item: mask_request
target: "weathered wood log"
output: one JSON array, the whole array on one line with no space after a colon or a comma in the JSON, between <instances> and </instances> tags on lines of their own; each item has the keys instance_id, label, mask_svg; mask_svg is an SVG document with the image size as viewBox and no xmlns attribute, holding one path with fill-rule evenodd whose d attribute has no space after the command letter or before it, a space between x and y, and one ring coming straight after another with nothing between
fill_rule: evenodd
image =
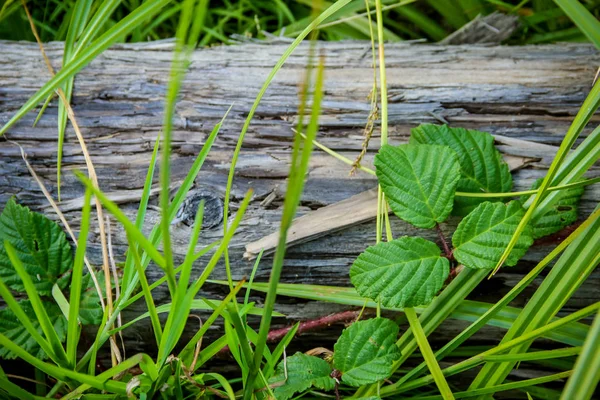
<instances>
[{"instance_id":1,"label":"weathered wood log","mask_svg":"<svg viewBox=\"0 0 600 400\"><path fill-rule=\"evenodd\" d=\"M497 136L497 144L504 155L533 159L526 167L514 172L516 190L528 189L533 180L544 175L557 147L591 86L600 56L590 44L508 47L389 44L386 49L389 96L390 141L397 144L407 140L409 129L420 123L446 121L452 125L485 130ZM76 76L73 105L98 174L101 188L117 200L130 218L134 217L154 141L161 130L163 102L169 75L172 43L166 42L113 46ZM173 145L173 187L181 181L212 128L232 103L232 110L196 183L201 188L222 197L232 153L244 119L260 87L287 45L254 43L196 50L178 102ZM297 93L307 61L308 46L303 45L292 55L267 92L255 116L243 146L233 187L233 207L249 188L254 188L253 201L231 245L232 271L236 280L250 274L253 262L243 258L245 245L277 231L289 165L292 130L298 105ZM363 42L318 43L326 58L325 91L319 141L351 159L360 151L363 126L368 118L372 78L370 44ZM282 277L283 282L340 285L349 285L348 269L355 257L376 239L374 220L289 248ZM0 42L0 123L6 122L49 76L35 43ZM311 161L306 187L301 201L300 214L333 204L375 187L374 177L363 174L349 175L349 167L317 150ZM31 126L36 115L32 112L5 135L23 146L33 167L56 196L56 138L57 104L54 99L35 128ZM23 162L17 145L0 139L0 205L15 195L19 202L55 217ZM79 146L70 127L64 144L62 206L74 229L78 227L83 189L71 171L86 168ZM493 279L482 283L473 299L494 300L511 288L554 244L550 240L534 246L518 266L501 270ZM280 297L277 309L292 319L315 318L347 307ZM598 301L599 273L593 274L566 306L572 310ZM148 323L124 331L132 352L146 350L153 339ZM177 258L184 256L191 229L186 224L173 226L173 244ZM436 241L436 232L417 229L393 217L395 235L420 235ZM600 187L589 187L581 203L581 218L588 214L600 200ZM126 248L123 230L112 226L115 256L121 262ZM433 338L441 341L458 332L463 323L449 320ZM222 232L222 225L202 231L199 247L218 239ZM55 67L59 69L63 44L51 43L45 48ZM502 331L485 328L473 343L488 343L501 337ZM90 260L100 264L97 227L91 232ZM261 262L256 279L267 280L271 258L266 256ZM145 233L158 221L159 213L155 207L147 212ZM540 277L513 305L523 305L541 281ZM224 292L218 287L207 287L202 296L219 296ZM166 287L155 290L156 302L167 301ZM142 302L126 312L125 319L142 312ZM370 165L377 146L373 144L363 163ZM331 340L331 332L313 334L315 340ZM458 221L452 218L442 228L449 234ZM212 276L223 280L225 271L220 265ZM153 267L148 272L152 281L161 275ZM205 257L195 265L194 274L200 273ZM279 326L292 322L278 319ZM190 323L190 333L198 326Z\"/></svg>"}]
</instances>

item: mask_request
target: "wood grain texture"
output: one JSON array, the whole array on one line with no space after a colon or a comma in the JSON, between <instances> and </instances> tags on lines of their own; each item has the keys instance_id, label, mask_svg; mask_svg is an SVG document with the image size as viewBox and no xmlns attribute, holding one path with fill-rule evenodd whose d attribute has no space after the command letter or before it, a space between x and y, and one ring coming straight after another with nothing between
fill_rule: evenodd
<instances>
[{"instance_id":1,"label":"wood grain texture","mask_svg":"<svg viewBox=\"0 0 600 400\"><path fill-rule=\"evenodd\" d=\"M600 59L600 55L591 45L504 47L389 44L386 48L389 95L390 142L406 142L411 126L445 120L452 125L487 131L495 135L503 155L534 159L525 167L515 172L515 190L528 189L533 180L544 175L556 148L590 88ZM116 199L133 220L154 142L161 128L163 103L168 77L172 45L168 42L113 46L76 76L73 106L95 164L101 188ZM196 183L222 197L233 149L242 125L261 84L287 45L251 43L196 51L178 103L173 142L173 188L182 180L210 131L232 103L233 108ZM304 75L308 47L303 45L295 52L277 76L258 109L243 146L233 188L233 210L248 188L256 190L251 205L230 248L234 278L248 277L253 263L243 258L244 246L277 230L289 166L292 130L297 115L298 87ZM372 83L370 44L365 42L318 43L326 58L326 81L319 141L353 160L360 150L362 129L369 112L368 96ZM282 276L283 282L340 285L349 285L348 269L355 257L375 240L375 223L370 221L289 248ZM49 77L36 44L0 41L0 122L5 123ZM321 152L315 150L301 203L300 214L342 201L376 186L375 178L359 172L349 177L349 168ZM34 168L56 196L56 136L57 104L54 100L36 127L32 129L33 112L9 130L7 137L22 144ZM0 139L0 204L15 194L19 202L54 217L20 157L17 146ZM69 127L64 148L63 208L74 228L78 228L83 191L72 171L86 168L73 132ZM491 280L483 282L472 298L490 302L505 293L553 246L547 243L534 246L516 267L504 269ZM315 318L346 307L280 297L276 308L293 319ZM596 271L569 302L566 311L597 302L600 276ZM147 349L153 337L147 321L123 332L131 346L127 354ZM173 226L173 246L178 260L185 254L190 228L182 224ZM419 230L392 217L394 235L418 235L436 241L436 232ZM581 218L588 214L600 200L600 187L587 188L581 207ZM114 250L118 261L124 260L124 232L112 224ZM456 333L464 323L450 321L431 338L441 341ZM472 343L488 343L501 337L502 331L485 328ZM60 67L62 43L50 43L46 49L56 69ZM222 226L202 231L201 246L221 237ZM90 260L100 263L96 226L91 230ZM271 258L263 258L256 278L267 281ZM329 332L312 334L305 347L323 339L326 346L333 335ZM524 305L540 282L541 276L513 305ZM145 232L160 218L156 207L147 212ZM364 164L370 167L379 138L377 130ZM448 237L458 222L453 217L442 227ZM125 320L144 310L141 302L126 312ZM157 303L167 300L167 289L163 287L155 291ZM223 295L220 287L207 287L202 296ZM215 270L213 279L225 278L223 265ZM206 259L200 259L193 269L197 277ZM158 269L149 268L150 281L161 275ZM195 321L189 325L189 335L198 327ZM277 325L290 324L290 320L278 319ZM595 126L600 119L597 115L590 126ZM151 203L157 205L156 190ZM210 333L219 334L217 326Z\"/></svg>"}]
</instances>

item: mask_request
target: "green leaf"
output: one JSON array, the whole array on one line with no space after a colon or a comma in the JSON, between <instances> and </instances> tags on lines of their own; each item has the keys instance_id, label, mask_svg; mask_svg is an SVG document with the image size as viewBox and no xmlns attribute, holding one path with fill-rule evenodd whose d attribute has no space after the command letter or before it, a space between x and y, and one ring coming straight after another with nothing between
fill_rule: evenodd
<instances>
[{"instance_id":1,"label":"green leaf","mask_svg":"<svg viewBox=\"0 0 600 400\"><path fill-rule=\"evenodd\" d=\"M548 211L541 215L532 219L531 223L533 231L533 238L536 239L552 234L575 222L578 216L578 204L584 192L584 187L580 186L572 189L562 190L556 201ZM534 182L531 189L538 189L543 181L543 177ZM530 196L522 196L520 200L524 204Z\"/></svg>"},{"instance_id":2,"label":"green leaf","mask_svg":"<svg viewBox=\"0 0 600 400\"><path fill-rule=\"evenodd\" d=\"M458 158L461 176L456 190L461 192L484 193L494 193L511 192L513 184L512 177L508 166L504 161L500 153L494 146L494 138L489 133L461 128L455 128L444 125L423 124L411 130L410 144L434 144L447 146L454 150ZM453 210L453 215L465 216L485 199L456 197Z\"/></svg>"},{"instance_id":3,"label":"green leaf","mask_svg":"<svg viewBox=\"0 0 600 400\"><path fill-rule=\"evenodd\" d=\"M82 277L82 291L79 310L79 315L82 325L97 325L101 323L103 315L103 311L101 306L99 297L90 274L88 273ZM102 272L96 272L96 277L99 282L104 282L104 276Z\"/></svg>"},{"instance_id":4,"label":"green leaf","mask_svg":"<svg viewBox=\"0 0 600 400\"><path fill-rule=\"evenodd\" d=\"M383 318L377 318L357 322L344 330L334 347L333 365L335 369L342 373L342 382L352 386L360 386L373 383L387 378L391 375L394 361L400 357L401 353L395 343L399 330L398 326L391 320Z\"/></svg>"},{"instance_id":5,"label":"green leaf","mask_svg":"<svg viewBox=\"0 0 600 400\"><path fill-rule=\"evenodd\" d=\"M434 243L418 237L409 237L405 236L390 242L381 242L375 246L371 246L356 259L350 270L351 281L360 295L380 302L384 307L412 307L429 304L442 287L449 273L449 260L440 256L441 251Z\"/></svg>"},{"instance_id":6,"label":"green leaf","mask_svg":"<svg viewBox=\"0 0 600 400\"><path fill-rule=\"evenodd\" d=\"M450 148L434 145L413 145L407 144L394 147L387 145L383 146L375 158L376 173L380 184L391 208L397 216L420 228L432 228L436 223L444 221L450 213L453 207L454 195L460 176L460 167L455 153Z\"/></svg>"},{"instance_id":7,"label":"green leaf","mask_svg":"<svg viewBox=\"0 0 600 400\"><path fill-rule=\"evenodd\" d=\"M278 364L276 373L268 382L275 387L274 392L278 400L286 400L292 397L296 393L309 389L313 386L323 390L332 390L335 385L334 379L330 376L332 369L330 365L323 359L298 352L297 353Z\"/></svg>"},{"instance_id":8,"label":"green leaf","mask_svg":"<svg viewBox=\"0 0 600 400\"><path fill-rule=\"evenodd\" d=\"M513 201L508 204L485 202L478 206L460 222L453 236L454 256L458 261L469 268L486 269L493 269L500 259L525 213L524 209L518 201ZM506 265L513 266L522 257L533 242L531 226L527 225L506 261Z\"/></svg>"},{"instance_id":9,"label":"green leaf","mask_svg":"<svg viewBox=\"0 0 600 400\"><path fill-rule=\"evenodd\" d=\"M62 290L69 284L69 273L73 264L73 258L72 249L61 228L57 224L41 214L31 212L28 208L16 204L15 199L9 199L0 217L0 277L8 287L16 291L24 292L24 287L22 282L9 259L3 244L5 239L13 245L26 270L31 277L35 287L39 294L43 296L51 296L52 286L56 283Z\"/></svg>"},{"instance_id":10,"label":"green leaf","mask_svg":"<svg viewBox=\"0 0 600 400\"><path fill-rule=\"evenodd\" d=\"M9 308L0 309L0 334L2 334L26 351L39 359L46 359L49 358L27 331L23 325L15 315ZM67 321L57 304L53 302L45 302L44 305L53 326L61 342L65 341L67 328ZM36 330L43 336L43 332L32 306L29 300L23 300L18 303L31 321ZM0 347L0 357L6 359L13 359L18 356L4 347Z\"/></svg>"}]
</instances>

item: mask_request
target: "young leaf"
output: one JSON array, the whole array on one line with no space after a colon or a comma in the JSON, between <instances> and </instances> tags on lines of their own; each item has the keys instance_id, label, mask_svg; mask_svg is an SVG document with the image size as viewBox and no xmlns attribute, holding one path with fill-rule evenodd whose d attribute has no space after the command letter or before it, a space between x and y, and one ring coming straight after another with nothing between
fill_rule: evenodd
<instances>
[{"instance_id":1,"label":"young leaf","mask_svg":"<svg viewBox=\"0 0 600 400\"><path fill-rule=\"evenodd\" d=\"M0 217L0 278L13 290L23 292L24 286L9 259L3 244L5 240L11 243L16 250L19 258L30 276L38 293L43 296L51 295L52 287L56 282L62 290L67 286L70 278L69 273L73 264L73 258L72 249L62 229L54 222L43 215L31 212L28 208L16 204L15 199L9 199Z\"/></svg>"},{"instance_id":2,"label":"young leaf","mask_svg":"<svg viewBox=\"0 0 600 400\"><path fill-rule=\"evenodd\" d=\"M286 400L292 397L296 393L304 391L314 386L323 390L332 390L335 385L334 379L330 376L332 369L330 365L323 359L298 352L297 353L278 364L276 373L268 382L275 388L274 393L279 400Z\"/></svg>"},{"instance_id":3,"label":"young leaf","mask_svg":"<svg viewBox=\"0 0 600 400\"><path fill-rule=\"evenodd\" d=\"M531 223L533 231L533 238L536 239L552 234L575 222L578 216L578 204L584 192L584 187L581 186L561 191L558 199L548 211L542 215L532 219ZM543 181L543 177L534 182L531 189L538 189ZM523 196L520 201L524 204L530 196Z\"/></svg>"},{"instance_id":4,"label":"young leaf","mask_svg":"<svg viewBox=\"0 0 600 400\"><path fill-rule=\"evenodd\" d=\"M334 347L333 365L335 369L342 373L342 382L355 387L373 383L387 378L391 375L394 361L398 359L401 353L395 343L400 328L392 321L384 318L377 318L357 322L344 330Z\"/></svg>"},{"instance_id":5,"label":"young leaf","mask_svg":"<svg viewBox=\"0 0 600 400\"><path fill-rule=\"evenodd\" d=\"M401 145L396 147L384 145L375 158L376 174L391 208L397 216L420 228L432 228L438 222L444 221L450 213L453 207L454 195L460 176L460 167L455 152L446 147L434 145Z\"/></svg>"},{"instance_id":6,"label":"young leaf","mask_svg":"<svg viewBox=\"0 0 600 400\"><path fill-rule=\"evenodd\" d=\"M447 146L454 150L458 158L461 176L456 190L461 192L484 193L498 193L511 191L513 183L509 168L498 151L494 146L494 138L489 133L461 128L455 128L444 125L423 124L411 130L410 144L434 144ZM477 206L484 199L456 197L453 210L454 215L465 216Z\"/></svg>"},{"instance_id":7,"label":"young leaf","mask_svg":"<svg viewBox=\"0 0 600 400\"><path fill-rule=\"evenodd\" d=\"M48 357L29 333L12 311L8 308L5 308L0 311L0 334L2 334L38 359L47 359ZM45 309L56 332L60 341L64 341L66 337L67 327L67 321L57 304L53 302L45 302ZM42 330L29 300L23 300L18 303L27 315L38 332L43 335ZM0 347L0 357L6 359L13 359L18 356L4 347Z\"/></svg>"},{"instance_id":8,"label":"young leaf","mask_svg":"<svg viewBox=\"0 0 600 400\"><path fill-rule=\"evenodd\" d=\"M438 293L449 274L449 260L440 256L441 251L435 244L419 237L409 237L405 236L390 242L382 242L365 250L355 261L350 270L351 281L360 295L380 302L384 307L413 307L430 303L434 296Z\"/></svg>"},{"instance_id":9,"label":"young leaf","mask_svg":"<svg viewBox=\"0 0 600 400\"><path fill-rule=\"evenodd\" d=\"M460 222L453 236L454 256L458 261L469 268L484 269L491 269L495 267L509 242L525 212L519 201L513 201L508 204L485 202L478 206ZM513 266L522 257L533 242L531 226L527 226L520 237L516 245L506 261L506 265Z\"/></svg>"}]
</instances>

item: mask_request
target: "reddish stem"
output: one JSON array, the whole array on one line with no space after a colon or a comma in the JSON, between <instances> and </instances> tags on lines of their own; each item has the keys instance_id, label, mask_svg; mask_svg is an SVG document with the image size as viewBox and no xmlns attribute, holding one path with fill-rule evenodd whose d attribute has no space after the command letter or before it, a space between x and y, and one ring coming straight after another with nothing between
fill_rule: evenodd
<instances>
[{"instance_id":1,"label":"reddish stem","mask_svg":"<svg viewBox=\"0 0 600 400\"><path fill-rule=\"evenodd\" d=\"M333 324L352 321L357 319L360 314L360 311L345 311L336 313L315 319L302 322L299 325L296 335L300 335L304 333L325 329ZM292 328L293 326L271 330L267 335L267 342L271 343L280 341ZM216 354L220 356L229 353L229 349L227 345Z\"/></svg>"},{"instance_id":2,"label":"reddish stem","mask_svg":"<svg viewBox=\"0 0 600 400\"><path fill-rule=\"evenodd\" d=\"M439 222L437 225L436 223L436 228L438 235L439 238L441 242L446 256L449 260L453 260L453 253L451 249L450 249L446 240L445 236L442 231Z\"/></svg>"}]
</instances>

